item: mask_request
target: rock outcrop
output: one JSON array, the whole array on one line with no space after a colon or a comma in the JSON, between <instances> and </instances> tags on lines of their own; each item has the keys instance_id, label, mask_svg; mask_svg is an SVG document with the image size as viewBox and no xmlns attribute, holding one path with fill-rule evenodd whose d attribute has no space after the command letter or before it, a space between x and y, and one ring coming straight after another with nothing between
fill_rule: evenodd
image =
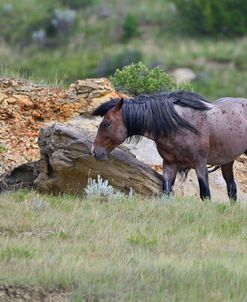
<instances>
[{"instance_id":1,"label":"rock outcrop","mask_svg":"<svg viewBox=\"0 0 247 302\"><path fill-rule=\"evenodd\" d=\"M150 167L139 160L124 147L116 148L109 157L108 161L95 161L91 154L91 150L94 134L80 127L56 123L56 124L41 129L38 140L38 144L40 148L40 160L35 162L25 164L16 168L11 172L6 174L0 182L0 190L11 190L21 188L35 188L44 193L66 193L83 194L84 190L88 183L89 178L95 179L99 174L103 179L107 179L112 186L116 189L123 192L128 193L131 189L135 192L147 195L151 195L159 193L162 185L162 177Z\"/></svg>"},{"instance_id":2,"label":"rock outcrop","mask_svg":"<svg viewBox=\"0 0 247 302\"><path fill-rule=\"evenodd\" d=\"M0 79L0 174L10 170L21 164L31 161L39 159L39 149L37 143L37 138L40 128L47 123L57 121L63 122L80 115L89 115L92 110L101 103L110 98L120 96L113 89L108 80L104 79L97 79L79 80L75 83L70 85L69 89L55 88L34 84L25 80Z\"/></svg>"}]
</instances>

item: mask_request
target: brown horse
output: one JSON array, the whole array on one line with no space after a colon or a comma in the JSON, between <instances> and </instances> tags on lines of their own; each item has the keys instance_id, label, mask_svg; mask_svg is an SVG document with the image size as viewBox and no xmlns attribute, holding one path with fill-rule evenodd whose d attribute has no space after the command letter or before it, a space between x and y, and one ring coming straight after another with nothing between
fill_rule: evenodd
<instances>
[{"instance_id":1,"label":"brown horse","mask_svg":"<svg viewBox=\"0 0 247 302\"><path fill-rule=\"evenodd\" d=\"M186 171L190 169L195 169L198 178L201 199L210 198L210 193L208 181L208 164L221 168L223 176L226 182L229 199L237 200L237 190L233 174L233 167L234 159L247 151L247 100L240 98L222 98L213 103L209 103L197 94L181 91L172 93L162 93L151 95L142 95L132 99L113 99L99 106L92 114L96 116L104 116L92 147L92 153L96 160L104 160L114 148L129 138L145 136L155 141L158 152L163 159L164 170L163 175L163 190L166 195L170 193L174 184L177 172Z\"/></svg>"}]
</instances>

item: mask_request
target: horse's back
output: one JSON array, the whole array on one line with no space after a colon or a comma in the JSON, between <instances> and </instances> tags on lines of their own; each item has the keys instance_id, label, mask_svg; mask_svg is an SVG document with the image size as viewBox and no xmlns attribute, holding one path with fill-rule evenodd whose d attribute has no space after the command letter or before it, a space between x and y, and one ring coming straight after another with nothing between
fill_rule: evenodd
<instances>
[{"instance_id":1,"label":"horse's back","mask_svg":"<svg viewBox=\"0 0 247 302\"><path fill-rule=\"evenodd\" d=\"M217 100L212 104L218 109L218 113L223 115L222 116L223 120L225 120L237 118L243 120L247 119L247 99L243 98L224 97Z\"/></svg>"},{"instance_id":2,"label":"horse's back","mask_svg":"<svg viewBox=\"0 0 247 302\"><path fill-rule=\"evenodd\" d=\"M242 108L246 107L246 111L247 109L247 99L243 98L225 97L223 98L221 98L215 101L213 104L214 105L218 107L226 107L226 109L230 107L237 108L239 105Z\"/></svg>"}]
</instances>

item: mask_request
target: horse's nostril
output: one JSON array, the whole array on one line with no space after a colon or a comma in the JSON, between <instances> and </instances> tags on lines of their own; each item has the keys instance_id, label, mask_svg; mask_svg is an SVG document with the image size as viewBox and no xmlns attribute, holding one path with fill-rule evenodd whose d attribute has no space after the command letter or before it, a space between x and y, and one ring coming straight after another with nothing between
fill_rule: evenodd
<instances>
[{"instance_id":1,"label":"horse's nostril","mask_svg":"<svg viewBox=\"0 0 247 302\"><path fill-rule=\"evenodd\" d=\"M94 150L92 153L93 157L96 157L96 152Z\"/></svg>"}]
</instances>

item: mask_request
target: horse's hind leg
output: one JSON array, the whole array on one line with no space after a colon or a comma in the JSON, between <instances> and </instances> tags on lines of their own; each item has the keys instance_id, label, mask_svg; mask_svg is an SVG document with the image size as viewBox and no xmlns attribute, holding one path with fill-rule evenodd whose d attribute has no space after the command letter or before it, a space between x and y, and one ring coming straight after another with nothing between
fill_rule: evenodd
<instances>
[{"instance_id":1,"label":"horse's hind leg","mask_svg":"<svg viewBox=\"0 0 247 302\"><path fill-rule=\"evenodd\" d=\"M201 163L196 166L196 172L199 184L200 190L200 197L202 200L206 199L210 199L211 197L209 186L208 177L208 171L207 167L206 162L205 163Z\"/></svg>"},{"instance_id":2,"label":"horse's hind leg","mask_svg":"<svg viewBox=\"0 0 247 302\"><path fill-rule=\"evenodd\" d=\"M237 199L237 189L236 184L234 180L233 169L233 165L234 161L231 162L221 166L222 173L223 177L226 182L227 187L227 191L228 195L231 200L236 201Z\"/></svg>"}]
</instances>

